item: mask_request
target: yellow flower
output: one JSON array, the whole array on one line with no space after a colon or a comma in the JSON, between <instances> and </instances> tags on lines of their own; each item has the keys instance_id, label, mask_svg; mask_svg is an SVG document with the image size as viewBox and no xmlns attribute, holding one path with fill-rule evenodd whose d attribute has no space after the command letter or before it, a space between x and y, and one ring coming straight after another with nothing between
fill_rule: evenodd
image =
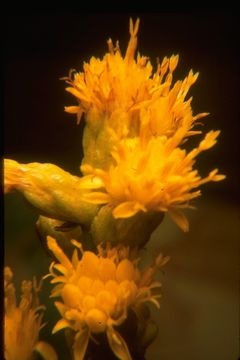
<instances>
[{"instance_id":1,"label":"yellow flower","mask_svg":"<svg viewBox=\"0 0 240 360\"><path fill-rule=\"evenodd\" d=\"M40 331L43 326L42 321L42 313L44 307L39 305L37 294L38 289L35 282L27 281L22 281L22 291L21 300L19 306L16 305L16 301L15 288L12 282L12 272L9 267L5 267L4 272L5 309L4 324L4 341L5 347L4 354L6 360L30 360L35 358L34 353L35 351L41 354L44 359L49 360L57 360L57 356L53 348L47 343L38 340Z\"/></svg>"},{"instance_id":2,"label":"yellow flower","mask_svg":"<svg viewBox=\"0 0 240 360\"><path fill-rule=\"evenodd\" d=\"M198 77L198 73L194 74L192 69L183 81L179 81L171 88L173 74L178 62L178 55L173 55L169 58L165 57L157 66L156 73L147 57L138 55L135 61L135 54L137 47L137 35L139 27L139 19L134 23L130 18L130 39L124 58L122 55L118 44L114 47L111 39L107 40L109 51L101 60L92 56L89 63L84 63L83 72L79 73L71 71L68 78L64 78L70 86L65 89L78 99L78 106L65 107L65 111L77 114L79 122L83 113L85 113L88 127L98 129L107 126L110 136L113 131L118 138L138 136L143 124L149 134L169 136L183 125L187 136L197 132L190 131L195 121L199 118L208 115L203 113L193 117L190 104L192 100L184 101L189 89Z\"/></svg>"},{"instance_id":3,"label":"yellow flower","mask_svg":"<svg viewBox=\"0 0 240 360\"><path fill-rule=\"evenodd\" d=\"M204 183L211 181L221 181L225 176L217 174L217 169L210 172L208 176L201 178L197 170L192 169L196 157L200 152L208 149L215 144L219 131L210 131L200 143L199 146L188 153L179 147L178 145L182 138L182 133L180 128L173 137L167 138L166 136L154 137L145 145L141 138L135 138L122 140L117 148L112 154L116 162L116 166L111 165L109 170L95 169L87 165L82 165L83 171L94 174L95 180L98 178L99 187L106 191L94 191L84 195L84 199L96 204L110 203L113 208L113 216L116 218L128 218L140 211L146 212L153 211L168 212L173 219L184 231L188 231L188 221L180 209L190 207L189 201L201 195L197 188Z\"/></svg>"},{"instance_id":4,"label":"yellow flower","mask_svg":"<svg viewBox=\"0 0 240 360\"><path fill-rule=\"evenodd\" d=\"M210 131L204 138L197 147L188 153L182 148L185 138L202 132L193 128L197 120L208 114L202 113L194 116L191 107L191 99L185 100L187 93L199 75L191 70L186 78L182 81L178 81L172 86L173 73L178 63L178 55L164 58L162 62L158 64L156 72L153 72L151 63L147 58L139 55L135 58L135 53L137 46L137 34L139 26L139 18L134 25L130 18L130 39L125 56L122 56L118 45L114 48L111 40L108 41L109 51L102 60L92 57L89 64L84 64L83 73L74 73L73 77L66 80L71 86L66 89L77 98L79 103L78 107L67 107L66 111L77 114L80 121L81 114L85 112L86 124L83 142L85 153L81 169L84 174L94 174L93 179L98 182L100 191L96 191L96 185L88 195L84 194L83 199L95 204L102 204L109 203L113 209L113 217L118 218L128 218L140 211L157 211L164 212L169 211L170 216L184 231L188 231L188 221L180 209L190 207L189 201L200 195L199 186L209 181L220 181L226 177L217 173L217 169L211 171L207 177L201 177L197 170L193 168L197 155L202 151L211 148L216 142L219 131Z\"/></svg>"},{"instance_id":5,"label":"yellow flower","mask_svg":"<svg viewBox=\"0 0 240 360\"><path fill-rule=\"evenodd\" d=\"M48 246L60 263L52 263L50 267L50 273L54 278L51 282L57 284L52 293L52 297L61 296L61 302L54 302L62 317L57 323L53 329L53 333L67 327L73 329L76 333L73 348L75 360L80 360L84 358L89 340L91 334L96 334L106 332L109 344L116 356L123 360L130 360L131 356L124 340L114 327L124 322L127 317L128 308L136 306L144 302L150 301L159 307L159 303L157 299L160 295L152 293L152 289L161 287L159 282L153 282L153 278L154 274L159 267L165 264L168 259L158 256L154 265L141 273L136 264L128 258L129 252L128 248L123 247L109 248L104 249L98 246L98 255L89 251L83 251L80 243L73 240L72 242L82 253L82 257L79 261L77 248L73 253L71 262L54 239L48 236ZM56 274L53 270L57 270L60 274Z\"/></svg>"},{"instance_id":6,"label":"yellow flower","mask_svg":"<svg viewBox=\"0 0 240 360\"><path fill-rule=\"evenodd\" d=\"M137 34L139 26L139 19L134 23L130 18L130 39L125 56L122 56L118 43L114 48L111 38L108 42L109 51L101 60L92 56L89 63L84 63L83 72L79 73L71 71L68 78L64 78L70 86L65 89L78 99L78 106L65 107L65 110L70 113L77 113L78 124L83 113L85 114L86 125L84 129L83 140L84 157L82 164L89 164L96 168L107 170L113 161L111 154L113 148L121 139L139 136L144 134L145 141L149 140L154 136L172 136L178 129L182 127L184 137L196 134L202 131L191 130L197 119L204 117L208 113L203 113L193 116L191 105L191 99L185 100L187 93L199 75L191 70L186 78L182 81L178 81L172 86L173 73L178 63L178 55L173 55L169 58L165 57L162 62L158 64L155 73L150 62L146 56L135 55L137 44Z\"/></svg>"}]
</instances>

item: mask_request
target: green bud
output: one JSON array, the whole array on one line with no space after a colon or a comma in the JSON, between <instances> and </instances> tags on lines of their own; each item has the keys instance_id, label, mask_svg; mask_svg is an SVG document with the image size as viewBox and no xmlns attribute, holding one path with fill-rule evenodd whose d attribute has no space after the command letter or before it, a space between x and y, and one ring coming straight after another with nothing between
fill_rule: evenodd
<instances>
[{"instance_id":1,"label":"green bud","mask_svg":"<svg viewBox=\"0 0 240 360\"><path fill-rule=\"evenodd\" d=\"M12 160L5 160L5 187L8 191L17 190L21 192L32 206L36 208L41 215L67 222L71 222L81 224L85 226L89 226L98 210L98 206L87 202L83 201L81 196L84 190L84 179L72 175L53 164L32 163L28 164L20 164Z\"/></svg>"}]
</instances>

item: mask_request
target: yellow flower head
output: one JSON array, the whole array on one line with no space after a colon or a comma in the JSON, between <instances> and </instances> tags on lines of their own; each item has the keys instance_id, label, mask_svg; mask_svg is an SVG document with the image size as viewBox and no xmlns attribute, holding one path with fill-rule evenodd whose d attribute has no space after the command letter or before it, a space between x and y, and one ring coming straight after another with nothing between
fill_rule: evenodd
<instances>
[{"instance_id":1,"label":"yellow flower head","mask_svg":"<svg viewBox=\"0 0 240 360\"><path fill-rule=\"evenodd\" d=\"M126 248L98 248L98 255L89 251L83 251L80 243L73 240L73 244L81 250L82 254L81 260L79 260L77 249L74 250L71 262L58 245L55 239L48 237L48 246L60 263L52 263L50 267L50 272L53 277L52 283L58 283L52 292L52 297L61 296L61 302L56 302L55 304L63 318L58 321L53 330L54 333L64 328L69 327L73 329L76 333L75 340L73 348L76 359L80 360L84 358L90 335L99 333L106 332L108 338L109 344L116 356L122 359L131 359L126 343L114 327L123 323L127 316L127 311L129 307L133 307L142 302L150 301L159 307L159 303L157 299L160 295L153 294L152 289L160 287L160 282L153 282L153 276L157 268L165 264L168 259L161 256L157 258L155 264L150 268L141 273L136 266L136 262L132 262L128 257L129 250ZM60 275L56 274L54 270L58 271Z\"/></svg>"},{"instance_id":2,"label":"yellow flower head","mask_svg":"<svg viewBox=\"0 0 240 360\"><path fill-rule=\"evenodd\" d=\"M42 321L42 311L44 307L39 305L37 294L38 290L35 282L27 281L22 281L22 292L20 304L17 306L16 301L15 288L12 282L12 272L9 267L5 267L4 272L4 289L5 293L4 300L5 309L4 326L4 344L5 348L4 353L6 360L14 360L18 359L25 360L30 360L34 358L34 350L40 353L44 359L51 360L56 360L57 356L52 347L46 343L38 340L40 331L43 326Z\"/></svg>"},{"instance_id":3,"label":"yellow flower head","mask_svg":"<svg viewBox=\"0 0 240 360\"><path fill-rule=\"evenodd\" d=\"M78 99L78 106L65 107L65 111L78 114L78 123L85 112L87 124L93 127L108 126L109 133L114 132L118 138L138 136L142 125L149 134L169 136L183 125L187 136L197 132L190 131L195 120L208 114L203 113L193 117L190 104L192 100L184 101L189 89L198 77L198 73L194 74L192 69L183 81L179 81L171 88L173 73L178 63L178 55L173 55L169 58L165 57L162 62L158 64L155 73L148 58L139 54L135 57L137 45L137 35L139 27L139 19L134 23L130 18L130 40L125 55L123 57L118 44L114 47L111 39L107 40L109 51L101 60L92 56L89 63L84 63L83 72L79 73L71 71L69 78L65 78L70 86L65 89Z\"/></svg>"},{"instance_id":4,"label":"yellow flower head","mask_svg":"<svg viewBox=\"0 0 240 360\"><path fill-rule=\"evenodd\" d=\"M178 56L173 55L169 58L165 58L158 65L155 74L148 59L139 55L135 58L135 53L137 45L138 19L135 24L130 19L130 39L125 56L122 56L118 45L114 48L111 40L108 41L109 51L102 59L91 58L90 63L84 65L84 73L75 73L73 79L66 80L72 85L66 89L78 98L79 107L67 107L66 111L80 114L85 113L87 128L84 139L85 156L81 168L83 174L94 174L93 179L98 182L100 191L96 191L96 185L89 194L84 195L83 199L95 204L102 204L109 203L113 209L114 218L128 218L140 211L157 211L164 212L168 211L174 220L184 231L188 231L188 221L179 208L190 207L189 201L200 195L199 186L209 181L221 181L225 176L217 174L217 169L211 171L209 175L202 178L193 166L199 153L212 147L216 142L219 131L210 131L204 138L197 147L188 153L182 147L186 137L202 133L193 129L197 119L204 117L208 113L202 113L194 116L191 107L191 99L185 100L187 93L199 75L191 70L186 78L172 85L173 74L178 62Z\"/></svg>"},{"instance_id":5,"label":"yellow flower head","mask_svg":"<svg viewBox=\"0 0 240 360\"><path fill-rule=\"evenodd\" d=\"M182 138L182 133L180 128L173 137L169 138L165 136L158 137L154 137L146 144L143 143L141 137L122 140L116 150L112 152L116 165L111 165L109 170L95 169L87 165L83 165L82 169L86 172L92 173L98 181L100 187L105 189L102 191L94 191L84 195L84 199L97 204L110 203L113 208L113 216L116 218L127 218L133 216L139 211L157 211L164 212L169 211L170 215L173 219L184 231L188 231L188 222L183 213L179 211L182 208L190 207L189 201L201 195L197 188L204 183L211 181L221 181L225 176L217 174L217 169L210 172L208 176L201 178L197 170L192 169L196 157L199 153L210 148L215 144L219 131L210 131L200 143L199 146L188 153L184 150L177 146Z\"/></svg>"}]
</instances>

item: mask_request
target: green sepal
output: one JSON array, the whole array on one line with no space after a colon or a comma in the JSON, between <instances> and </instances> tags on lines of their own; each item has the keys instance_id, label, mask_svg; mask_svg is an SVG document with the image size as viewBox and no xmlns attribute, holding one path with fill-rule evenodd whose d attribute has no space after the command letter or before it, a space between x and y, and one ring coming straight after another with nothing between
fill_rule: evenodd
<instances>
[{"instance_id":1,"label":"green sepal","mask_svg":"<svg viewBox=\"0 0 240 360\"><path fill-rule=\"evenodd\" d=\"M115 219L112 214L112 210L109 205L105 205L100 209L98 213L95 217L92 223L91 228L91 233L94 241L96 245L100 243L104 243L108 242L114 245L121 243L128 246L133 247L141 248L148 242L150 238L152 233L162 221L164 214L157 212L139 212L133 216L128 218L122 219Z\"/></svg>"}]
</instances>

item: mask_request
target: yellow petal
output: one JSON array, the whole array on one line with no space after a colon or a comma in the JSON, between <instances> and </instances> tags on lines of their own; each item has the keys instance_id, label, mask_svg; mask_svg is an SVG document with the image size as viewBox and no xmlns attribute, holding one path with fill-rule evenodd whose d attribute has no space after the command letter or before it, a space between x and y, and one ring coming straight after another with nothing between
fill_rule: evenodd
<instances>
[{"instance_id":1,"label":"yellow petal","mask_svg":"<svg viewBox=\"0 0 240 360\"><path fill-rule=\"evenodd\" d=\"M135 276L135 270L133 264L127 259L123 259L119 264L117 268L116 274L116 278L118 282L120 282L126 280L134 280Z\"/></svg>"},{"instance_id":2,"label":"yellow petal","mask_svg":"<svg viewBox=\"0 0 240 360\"><path fill-rule=\"evenodd\" d=\"M64 108L65 112L71 113L74 114L79 112L80 107L78 106L65 106Z\"/></svg>"},{"instance_id":3,"label":"yellow petal","mask_svg":"<svg viewBox=\"0 0 240 360\"><path fill-rule=\"evenodd\" d=\"M67 89L65 90L69 92L80 100L88 102L90 102L90 99L88 98L77 90L77 89L71 87L67 87L69 88L65 88Z\"/></svg>"},{"instance_id":4,"label":"yellow petal","mask_svg":"<svg viewBox=\"0 0 240 360\"><path fill-rule=\"evenodd\" d=\"M127 201L117 206L113 211L113 216L116 218L126 218L130 217L134 215L140 210L142 209L142 207L137 205L139 204L134 201Z\"/></svg>"},{"instance_id":5,"label":"yellow petal","mask_svg":"<svg viewBox=\"0 0 240 360\"><path fill-rule=\"evenodd\" d=\"M53 253L62 265L67 269L72 269L72 264L60 247L58 245L55 239L50 236L48 236L47 239L47 243L48 247Z\"/></svg>"},{"instance_id":6,"label":"yellow petal","mask_svg":"<svg viewBox=\"0 0 240 360\"><path fill-rule=\"evenodd\" d=\"M106 290L115 295L116 294L117 294L118 287L118 283L114 280L110 280L106 282L105 287Z\"/></svg>"},{"instance_id":7,"label":"yellow petal","mask_svg":"<svg viewBox=\"0 0 240 360\"><path fill-rule=\"evenodd\" d=\"M179 55L172 55L170 58L169 65L170 71L173 72L177 66L179 59Z\"/></svg>"},{"instance_id":8,"label":"yellow petal","mask_svg":"<svg viewBox=\"0 0 240 360\"><path fill-rule=\"evenodd\" d=\"M204 139L200 142L199 149L200 151L204 151L209 149L210 148L215 145L217 137L219 136L220 132L221 131L209 131L206 135Z\"/></svg>"},{"instance_id":9,"label":"yellow petal","mask_svg":"<svg viewBox=\"0 0 240 360\"><path fill-rule=\"evenodd\" d=\"M117 300L115 295L106 290L103 290L99 292L96 297L96 306L97 308L102 310L103 311L107 314L111 313L113 310Z\"/></svg>"},{"instance_id":10,"label":"yellow petal","mask_svg":"<svg viewBox=\"0 0 240 360\"><path fill-rule=\"evenodd\" d=\"M91 294L95 295L95 297L97 293L104 289L104 285L103 281L102 281L98 279L97 279L93 281L91 289Z\"/></svg>"},{"instance_id":11,"label":"yellow petal","mask_svg":"<svg viewBox=\"0 0 240 360\"><path fill-rule=\"evenodd\" d=\"M136 285L133 281L125 280L121 282L118 289L118 296L125 301L126 301L126 304L129 305L133 302L136 296L138 291Z\"/></svg>"},{"instance_id":12,"label":"yellow petal","mask_svg":"<svg viewBox=\"0 0 240 360\"><path fill-rule=\"evenodd\" d=\"M66 275L67 271L67 270L63 265L59 264L55 264L54 267L56 269L61 273L64 275Z\"/></svg>"},{"instance_id":13,"label":"yellow petal","mask_svg":"<svg viewBox=\"0 0 240 360\"><path fill-rule=\"evenodd\" d=\"M45 342L41 341L35 345L34 350L41 354L42 358L46 360L57 360L58 358L56 353L52 346Z\"/></svg>"},{"instance_id":14,"label":"yellow petal","mask_svg":"<svg viewBox=\"0 0 240 360\"><path fill-rule=\"evenodd\" d=\"M58 284L60 285L55 286L51 292L50 298L51 298L55 297L60 296L62 288L63 288L63 284Z\"/></svg>"},{"instance_id":15,"label":"yellow petal","mask_svg":"<svg viewBox=\"0 0 240 360\"><path fill-rule=\"evenodd\" d=\"M225 179L226 177L226 175L218 174L216 174L213 179L213 181L221 181Z\"/></svg>"},{"instance_id":16,"label":"yellow petal","mask_svg":"<svg viewBox=\"0 0 240 360\"><path fill-rule=\"evenodd\" d=\"M132 358L130 354L126 343L119 333L115 330L112 328L108 328L107 331L107 335L109 344L112 350L117 357L122 360L132 360Z\"/></svg>"},{"instance_id":17,"label":"yellow petal","mask_svg":"<svg viewBox=\"0 0 240 360\"><path fill-rule=\"evenodd\" d=\"M94 281L90 278L85 276L81 276L78 281L78 286L79 290L80 290L84 293L90 293L93 282Z\"/></svg>"},{"instance_id":18,"label":"yellow petal","mask_svg":"<svg viewBox=\"0 0 240 360\"><path fill-rule=\"evenodd\" d=\"M92 192L83 195L83 199L86 201L88 201L94 204L104 204L109 202L110 200L110 196L108 194L100 192Z\"/></svg>"},{"instance_id":19,"label":"yellow petal","mask_svg":"<svg viewBox=\"0 0 240 360\"><path fill-rule=\"evenodd\" d=\"M86 295L83 299L82 304L82 308L83 306L84 311L88 311L94 308L95 308L96 302L96 301L95 297L90 295Z\"/></svg>"},{"instance_id":20,"label":"yellow petal","mask_svg":"<svg viewBox=\"0 0 240 360\"><path fill-rule=\"evenodd\" d=\"M62 283L66 282L66 277L64 276L58 276L56 277L51 280L51 284L56 284L54 283L62 282ZM55 265L54 266L55 268Z\"/></svg>"},{"instance_id":21,"label":"yellow petal","mask_svg":"<svg viewBox=\"0 0 240 360\"><path fill-rule=\"evenodd\" d=\"M63 303L57 301L55 302L54 303L54 304L58 310L61 315L61 316L65 316L64 315L67 309L67 305L66 307Z\"/></svg>"},{"instance_id":22,"label":"yellow petal","mask_svg":"<svg viewBox=\"0 0 240 360\"><path fill-rule=\"evenodd\" d=\"M84 175L80 180L81 189L96 189L102 187L104 185L102 181L99 177L92 175ZM82 170L82 165L81 168Z\"/></svg>"},{"instance_id":23,"label":"yellow petal","mask_svg":"<svg viewBox=\"0 0 240 360\"><path fill-rule=\"evenodd\" d=\"M78 253L77 249L74 249L72 257L72 262L74 269L76 269L79 262Z\"/></svg>"},{"instance_id":24,"label":"yellow petal","mask_svg":"<svg viewBox=\"0 0 240 360\"><path fill-rule=\"evenodd\" d=\"M85 251L82 258L82 274L85 276L93 278L93 279L97 277L98 272L99 268L99 259L97 256L97 255L90 251Z\"/></svg>"},{"instance_id":25,"label":"yellow petal","mask_svg":"<svg viewBox=\"0 0 240 360\"><path fill-rule=\"evenodd\" d=\"M64 301L64 302L68 307L75 308L79 307L80 304L82 299L83 295L82 291L76 286L72 284L68 283L63 287L63 288L61 295Z\"/></svg>"},{"instance_id":26,"label":"yellow petal","mask_svg":"<svg viewBox=\"0 0 240 360\"><path fill-rule=\"evenodd\" d=\"M83 360L85 355L89 339L90 332L88 328L85 328L77 333L75 337L75 339L73 347L74 359L77 360Z\"/></svg>"},{"instance_id":27,"label":"yellow petal","mask_svg":"<svg viewBox=\"0 0 240 360\"><path fill-rule=\"evenodd\" d=\"M69 327L69 325L68 321L67 321L64 319L60 319L55 325L53 329L52 330L52 334L54 334L59 331L67 327Z\"/></svg>"},{"instance_id":28,"label":"yellow petal","mask_svg":"<svg viewBox=\"0 0 240 360\"><path fill-rule=\"evenodd\" d=\"M116 268L116 266L112 259L107 258L103 258L102 260L101 258L99 269L99 276L101 280L105 282L109 280L115 280Z\"/></svg>"},{"instance_id":29,"label":"yellow petal","mask_svg":"<svg viewBox=\"0 0 240 360\"><path fill-rule=\"evenodd\" d=\"M175 209L170 209L169 212L169 214L174 222L185 232L188 232L189 228L189 224L187 219L185 215L181 212Z\"/></svg>"}]
</instances>

